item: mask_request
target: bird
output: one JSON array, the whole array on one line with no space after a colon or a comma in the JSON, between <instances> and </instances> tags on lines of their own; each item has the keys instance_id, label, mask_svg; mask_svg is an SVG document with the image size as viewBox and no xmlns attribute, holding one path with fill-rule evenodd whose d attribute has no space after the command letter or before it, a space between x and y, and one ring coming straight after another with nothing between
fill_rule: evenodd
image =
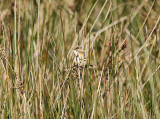
<instances>
[{"instance_id":1,"label":"bird","mask_svg":"<svg viewBox=\"0 0 160 119\"><path fill-rule=\"evenodd\" d=\"M72 50L74 54L74 56L73 63L81 67L85 67L87 65L87 61L85 57L85 52L82 48L78 46L79 47L77 47L73 50Z\"/></svg>"},{"instance_id":2,"label":"bird","mask_svg":"<svg viewBox=\"0 0 160 119\"><path fill-rule=\"evenodd\" d=\"M87 66L88 64L89 68L98 68L90 64L89 63L89 66L85 55L85 51L81 48L83 47L78 47L80 46L77 47L73 50L72 50L74 54L73 62L75 66L76 65L83 68L87 68Z\"/></svg>"},{"instance_id":3,"label":"bird","mask_svg":"<svg viewBox=\"0 0 160 119\"><path fill-rule=\"evenodd\" d=\"M70 71L72 71L71 75L74 81L75 81L75 85L79 87L81 91L82 89L81 90L82 86L82 80L84 75L87 68L93 69L97 67L93 67L95 66L89 64L87 61L87 57L85 55L85 51L81 48L83 47L79 47L79 46L74 49L70 51L73 51L74 55L73 59L73 63L71 68L72 70Z\"/></svg>"}]
</instances>

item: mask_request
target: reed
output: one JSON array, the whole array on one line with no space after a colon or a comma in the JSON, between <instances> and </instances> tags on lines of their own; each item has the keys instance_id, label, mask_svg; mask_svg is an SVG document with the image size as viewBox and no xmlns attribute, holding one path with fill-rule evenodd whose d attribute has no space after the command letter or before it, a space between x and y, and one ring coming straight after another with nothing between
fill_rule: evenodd
<instances>
[{"instance_id":1,"label":"reed","mask_svg":"<svg viewBox=\"0 0 160 119\"><path fill-rule=\"evenodd\" d=\"M99 118L145 118L160 118L160 79L160 41L160 2L157 0L147 0L143 1L133 0L129 1L123 0L62 0L11 0L1 0L0 3L0 118L11 118L15 119L24 118L24 119L31 118L65 118L69 119L88 118L94 119ZM77 63L83 60L85 67L77 67L77 65L73 65L75 57L75 53L80 52L70 52L78 46L83 50L82 54ZM90 68L91 65L97 68Z\"/></svg>"}]
</instances>

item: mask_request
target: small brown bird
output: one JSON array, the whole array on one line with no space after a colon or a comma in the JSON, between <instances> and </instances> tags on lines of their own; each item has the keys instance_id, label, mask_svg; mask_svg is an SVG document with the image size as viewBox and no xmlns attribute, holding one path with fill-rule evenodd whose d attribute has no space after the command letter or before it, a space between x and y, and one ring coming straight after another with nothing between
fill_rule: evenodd
<instances>
[{"instance_id":1,"label":"small brown bird","mask_svg":"<svg viewBox=\"0 0 160 119\"><path fill-rule=\"evenodd\" d=\"M77 47L73 50L71 51L73 51L75 56L74 57L73 63L81 67L87 67L87 60L85 56L85 52L81 47ZM89 68L97 68L95 66L91 65L89 65Z\"/></svg>"},{"instance_id":2,"label":"small brown bird","mask_svg":"<svg viewBox=\"0 0 160 119\"><path fill-rule=\"evenodd\" d=\"M73 61L76 65L80 66L84 66L83 67L87 65L87 61L85 57L85 53L83 49L81 47L77 47L73 50L71 51L73 51L75 56L74 55L74 60Z\"/></svg>"},{"instance_id":3,"label":"small brown bird","mask_svg":"<svg viewBox=\"0 0 160 119\"><path fill-rule=\"evenodd\" d=\"M81 47L77 47L73 50L71 50L74 54L73 62L72 69L72 75L73 79L82 79L83 69L83 68L87 68L87 66L90 66L88 68L97 68L92 65L88 65L87 58L86 60L85 52Z\"/></svg>"}]
</instances>

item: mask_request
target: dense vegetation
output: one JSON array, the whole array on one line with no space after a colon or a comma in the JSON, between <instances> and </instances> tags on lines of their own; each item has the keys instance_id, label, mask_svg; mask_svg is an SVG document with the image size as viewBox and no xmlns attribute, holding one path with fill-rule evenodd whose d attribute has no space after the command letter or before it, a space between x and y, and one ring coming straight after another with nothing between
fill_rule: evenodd
<instances>
[{"instance_id":1,"label":"dense vegetation","mask_svg":"<svg viewBox=\"0 0 160 119\"><path fill-rule=\"evenodd\" d=\"M101 118L123 118L121 119L138 118L160 118L160 58L160 0L0 0L0 117L16 119L23 118L76 118L90 118L94 119ZM81 46L85 50L88 66L80 71L80 78L73 78L72 67L74 54L69 51L73 49L77 46ZM90 63L98 68L89 68Z\"/></svg>"}]
</instances>

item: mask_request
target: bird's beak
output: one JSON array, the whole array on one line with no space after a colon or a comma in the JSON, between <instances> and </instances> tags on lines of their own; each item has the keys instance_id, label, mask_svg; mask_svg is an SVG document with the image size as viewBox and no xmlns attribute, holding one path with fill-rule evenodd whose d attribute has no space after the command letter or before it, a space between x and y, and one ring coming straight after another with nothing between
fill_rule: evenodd
<instances>
[{"instance_id":1,"label":"bird's beak","mask_svg":"<svg viewBox=\"0 0 160 119\"><path fill-rule=\"evenodd\" d=\"M74 53L74 50L69 50L69 53L72 52Z\"/></svg>"},{"instance_id":2,"label":"bird's beak","mask_svg":"<svg viewBox=\"0 0 160 119\"><path fill-rule=\"evenodd\" d=\"M74 50L69 50L69 52L74 52Z\"/></svg>"},{"instance_id":3,"label":"bird's beak","mask_svg":"<svg viewBox=\"0 0 160 119\"><path fill-rule=\"evenodd\" d=\"M69 50L68 54L67 57L69 56L70 58L71 56L71 54L69 53L73 52L73 50Z\"/></svg>"}]
</instances>

